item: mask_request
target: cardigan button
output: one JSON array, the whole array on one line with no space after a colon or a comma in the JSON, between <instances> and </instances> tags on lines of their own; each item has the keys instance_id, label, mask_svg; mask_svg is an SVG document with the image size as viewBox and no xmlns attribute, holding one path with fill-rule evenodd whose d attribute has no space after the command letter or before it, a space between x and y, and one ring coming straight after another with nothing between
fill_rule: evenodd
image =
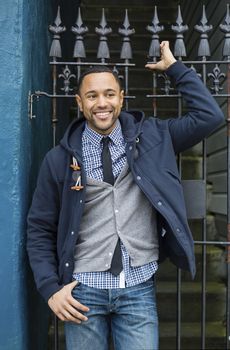
<instances>
[{"instance_id":1,"label":"cardigan button","mask_svg":"<svg viewBox=\"0 0 230 350\"><path fill-rule=\"evenodd\" d=\"M158 201L157 204L158 206L162 206L163 203L160 201Z\"/></svg>"},{"instance_id":2,"label":"cardigan button","mask_svg":"<svg viewBox=\"0 0 230 350\"><path fill-rule=\"evenodd\" d=\"M66 265L64 266L69 267L69 263L68 262L64 264Z\"/></svg>"}]
</instances>

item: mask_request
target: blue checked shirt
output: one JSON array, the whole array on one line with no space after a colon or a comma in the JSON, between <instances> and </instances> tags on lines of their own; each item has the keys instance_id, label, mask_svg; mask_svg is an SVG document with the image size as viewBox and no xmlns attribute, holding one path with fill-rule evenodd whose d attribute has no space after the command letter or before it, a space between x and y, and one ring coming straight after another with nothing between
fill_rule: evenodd
<instances>
[{"instance_id":1,"label":"blue checked shirt","mask_svg":"<svg viewBox=\"0 0 230 350\"><path fill-rule=\"evenodd\" d=\"M124 270L117 276L112 275L109 271L97 272L89 272L74 274L73 278L80 282L91 287L102 289L110 289L133 286L143 282L151 278L158 268L158 264L154 261L142 266L136 267L132 267L130 264L130 259L127 250L121 241L122 259ZM101 159L102 145L101 140L104 137L88 127L87 122L82 137L82 147L84 167L88 177L98 180L103 181L103 173ZM111 140L109 147L111 155L114 178L117 178L126 162L125 145L120 123L118 120L117 124L109 136Z\"/></svg>"}]
</instances>

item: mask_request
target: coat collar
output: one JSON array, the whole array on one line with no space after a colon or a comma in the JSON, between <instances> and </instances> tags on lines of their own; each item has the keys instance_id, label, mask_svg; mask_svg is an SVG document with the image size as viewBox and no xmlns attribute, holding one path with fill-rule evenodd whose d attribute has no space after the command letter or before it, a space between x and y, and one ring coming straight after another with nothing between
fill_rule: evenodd
<instances>
[{"instance_id":1,"label":"coat collar","mask_svg":"<svg viewBox=\"0 0 230 350\"><path fill-rule=\"evenodd\" d=\"M62 147L66 149L71 155L77 156L80 161L82 158L82 134L85 128L85 119L81 118L80 120L75 120L71 123L67 129L65 134L60 143ZM141 134L141 130L143 122L145 117L143 112L139 111L132 111L124 112L122 111L119 117L124 138L126 143L132 142Z\"/></svg>"}]
</instances>

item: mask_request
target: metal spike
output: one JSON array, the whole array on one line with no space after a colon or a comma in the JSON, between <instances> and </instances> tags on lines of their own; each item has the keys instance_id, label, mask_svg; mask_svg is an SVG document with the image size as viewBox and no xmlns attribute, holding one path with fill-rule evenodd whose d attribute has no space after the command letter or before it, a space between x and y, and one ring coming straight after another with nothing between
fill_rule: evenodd
<instances>
[{"instance_id":1,"label":"metal spike","mask_svg":"<svg viewBox=\"0 0 230 350\"><path fill-rule=\"evenodd\" d=\"M61 22L60 11L60 6L58 6L57 16L56 17L54 23L54 25L50 25L49 27L49 31L53 34L53 38L50 50L49 56L52 57L62 57L62 54L60 40L60 34L66 31L66 27L65 26L61 26L62 20Z\"/></svg>"},{"instance_id":2,"label":"metal spike","mask_svg":"<svg viewBox=\"0 0 230 350\"><path fill-rule=\"evenodd\" d=\"M60 26L61 22L60 11L60 6L58 6L58 10L56 18L54 22L57 27Z\"/></svg>"},{"instance_id":3,"label":"metal spike","mask_svg":"<svg viewBox=\"0 0 230 350\"><path fill-rule=\"evenodd\" d=\"M125 12L125 16L124 21L121 28L118 29L119 35L120 33L123 37L123 40L120 57L122 59L127 59L125 60L132 59L132 50L130 42L130 36L135 33L135 29L133 28L131 29L128 15L128 11L126 8Z\"/></svg>"},{"instance_id":4,"label":"metal spike","mask_svg":"<svg viewBox=\"0 0 230 350\"><path fill-rule=\"evenodd\" d=\"M125 18L123 24L124 28L127 29L130 27L130 24L128 16L128 11L126 8L125 13Z\"/></svg>"},{"instance_id":5,"label":"metal spike","mask_svg":"<svg viewBox=\"0 0 230 350\"><path fill-rule=\"evenodd\" d=\"M164 30L164 26L162 24L161 26L158 18L157 7L156 5L154 8L154 15L152 21L152 25L149 25L146 27L147 31L148 31L153 34L149 50L148 56L153 59L157 57L160 57L160 48L159 37L158 33L162 32Z\"/></svg>"},{"instance_id":6,"label":"metal spike","mask_svg":"<svg viewBox=\"0 0 230 350\"><path fill-rule=\"evenodd\" d=\"M201 21L200 21L203 26L205 26L208 22L205 9L205 5L203 5L203 8Z\"/></svg>"},{"instance_id":7,"label":"metal spike","mask_svg":"<svg viewBox=\"0 0 230 350\"><path fill-rule=\"evenodd\" d=\"M110 57L109 48L107 42L108 38L106 36L110 34L112 31L111 27L108 27L107 22L105 16L104 7L102 10L102 15L100 23L100 27L97 27L96 26L95 31L99 36L100 34L100 40L97 53L97 58L100 58L104 63L105 59L111 58Z\"/></svg>"},{"instance_id":8,"label":"metal spike","mask_svg":"<svg viewBox=\"0 0 230 350\"><path fill-rule=\"evenodd\" d=\"M78 15L75 26L73 26L72 25L71 30L76 36L76 37L73 55L74 58L82 58L86 57L84 44L83 41L83 35L88 32L88 30L87 26L84 26L82 20L80 8L78 8Z\"/></svg>"},{"instance_id":9,"label":"metal spike","mask_svg":"<svg viewBox=\"0 0 230 350\"><path fill-rule=\"evenodd\" d=\"M178 16L176 21L179 26L181 26L183 23L183 19L182 18L180 5L178 5Z\"/></svg>"},{"instance_id":10,"label":"metal spike","mask_svg":"<svg viewBox=\"0 0 230 350\"><path fill-rule=\"evenodd\" d=\"M202 57L206 57L211 55L210 50L207 33L211 31L213 27L212 25L208 25L207 17L206 16L205 5L203 5L203 9L202 16L200 23L202 24L198 25L195 25L195 30L197 30L200 34L201 32L201 37L199 46L198 51L198 56Z\"/></svg>"},{"instance_id":11,"label":"metal spike","mask_svg":"<svg viewBox=\"0 0 230 350\"><path fill-rule=\"evenodd\" d=\"M172 25L171 27L173 31L177 33L176 38L174 49L174 55L177 57L186 57L186 51L184 43L184 39L183 33L187 31L188 30L188 26L187 25L183 25L183 21L181 13L180 5L178 5L178 15L176 21L176 25Z\"/></svg>"},{"instance_id":12,"label":"metal spike","mask_svg":"<svg viewBox=\"0 0 230 350\"><path fill-rule=\"evenodd\" d=\"M225 33L225 37L223 49L223 55L225 58L226 56L229 61L230 57L230 34L229 36L230 30L230 11L229 4L227 4L227 10L225 20L225 24L220 24L220 27L221 31Z\"/></svg>"},{"instance_id":13,"label":"metal spike","mask_svg":"<svg viewBox=\"0 0 230 350\"><path fill-rule=\"evenodd\" d=\"M107 25L107 20L106 22L104 7L102 10L102 17L100 22L100 26L103 28L105 28Z\"/></svg>"}]
</instances>

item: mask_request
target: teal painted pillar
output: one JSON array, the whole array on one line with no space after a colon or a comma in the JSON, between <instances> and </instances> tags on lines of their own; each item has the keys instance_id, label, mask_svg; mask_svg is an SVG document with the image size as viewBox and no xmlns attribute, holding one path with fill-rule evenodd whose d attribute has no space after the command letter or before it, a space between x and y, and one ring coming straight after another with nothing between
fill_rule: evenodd
<instances>
[{"instance_id":1,"label":"teal painted pillar","mask_svg":"<svg viewBox=\"0 0 230 350\"><path fill-rule=\"evenodd\" d=\"M34 291L33 283L29 269L25 247L26 217L37 172L41 159L46 151L51 145L49 101L40 101L36 108L37 118L31 122L28 118L28 110L27 105L28 91L38 89L49 90L50 70L48 64L49 35L46 27L53 21L52 1L34 0L8 0L0 2L1 41L0 68L0 116L1 120L0 135L0 141L1 145L0 156L1 171L0 176L0 258L0 279L1 283L0 294L0 350L25 350L46 349L47 327L47 310L45 305Z\"/></svg>"}]
</instances>

